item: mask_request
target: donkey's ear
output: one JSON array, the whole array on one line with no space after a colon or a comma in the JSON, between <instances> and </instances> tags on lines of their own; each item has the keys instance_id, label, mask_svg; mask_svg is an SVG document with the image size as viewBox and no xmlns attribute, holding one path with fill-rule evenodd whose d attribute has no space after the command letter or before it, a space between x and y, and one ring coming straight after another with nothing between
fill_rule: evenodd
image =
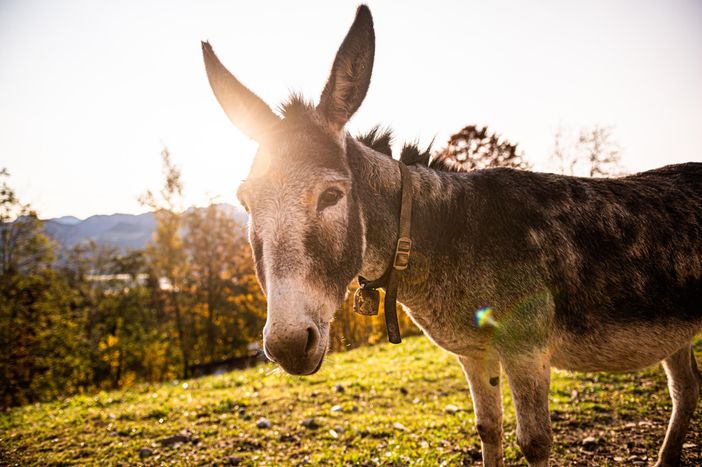
<instances>
[{"instance_id":1,"label":"donkey's ear","mask_svg":"<svg viewBox=\"0 0 702 467\"><path fill-rule=\"evenodd\" d=\"M347 122L360 106L367 92L370 82L374 58L375 44L375 39L372 16L367 6L361 5L357 10L355 20L340 47L335 58L330 75L322 93L317 109L335 131L340 131Z\"/></svg>"},{"instance_id":2,"label":"donkey's ear","mask_svg":"<svg viewBox=\"0 0 702 467\"><path fill-rule=\"evenodd\" d=\"M260 98L243 85L224 67L215 54L208 42L202 42L202 47L206 70L210 84L218 101L232 122L249 137L260 142L264 136L280 119Z\"/></svg>"}]
</instances>

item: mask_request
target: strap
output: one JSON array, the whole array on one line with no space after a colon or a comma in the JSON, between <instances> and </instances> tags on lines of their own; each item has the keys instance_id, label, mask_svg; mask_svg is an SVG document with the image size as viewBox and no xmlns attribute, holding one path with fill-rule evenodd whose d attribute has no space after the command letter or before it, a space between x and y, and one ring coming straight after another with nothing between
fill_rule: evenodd
<instances>
[{"instance_id":1,"label":"strap","mask_svg":"<svg viewBox=\"0 0 702 467\"><path fill-rule=\"evenodd\" d=\"M398 161L401 175L401 201L398 234L395 251L392 263L382 276L375 280L368 280L361 276L357 277L361 289L372 290L382 287L386 290L384 302L385 317L388 340L392 343L397 344L401 342L401 338L396 308L397 304L397 291L399 279L399 273L408 267L412 243L410 236L412 213L412 184L410 171L404 163ZM364 301L354 299L354 308L357 313L370 314L367 309L367 304L359 307L359 303Z\"/></svg>"},{"instance_id":2,"label":"strap","mask_svg":"<svg viewBox=\"0 0 702 467\"><path fill-rule=\"evenodd\" d=\"M408 265L412 242L410 236L412 213L412 199L413 195L411 175L407 166L403 163L399 162L401 174L401 182L402 188L398 238L393 268L397 270L402 270L406 269Z\"/></svg>"},{"instance_id":3,"label":"strap","mask_svg":"<svg viewBox=\"0 0 702 467\"><path fill-rule=\"evenodd\" d=\"M401 338L396 308L397 300L398 274L408 267L412 243L410 236L412 213L412 184L410 172L405 163L399 162L401 177L401 204L397 244L392 266L388 271L384 308L388 340L392 343L397 344L401 342Z\"/></svg>"},{"instance_id":4,"label":"strap","mask_svg":"<svg viewBox=\"0 0 702 467\"><path fill-rule=\"evenodd\" d=\"M396 270L392 269L388 279L384 301L384 310L387 334L389 342L396 344L401 343L401 337L396 307L397 307L397 286L398 279Z\"/></svg>"}]
</instances>

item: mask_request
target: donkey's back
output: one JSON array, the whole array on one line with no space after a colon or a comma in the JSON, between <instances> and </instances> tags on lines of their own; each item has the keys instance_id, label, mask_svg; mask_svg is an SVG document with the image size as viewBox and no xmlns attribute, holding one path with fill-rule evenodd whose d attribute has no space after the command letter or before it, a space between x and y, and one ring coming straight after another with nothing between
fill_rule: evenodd
<instances>
[{"instance_id":1,"label":"donkey's back","mask_svg":"<svg viewBox=\"0 0 702 467\"><path fill-rule=\"evenodd\" d=\"M485 195L499 202L499 209L488 207L511 238L512 248L526 250L525 260L538 263L555 304L554 326L556 338L561 340L552 362L557 366L581 370L620 370L633 369L660 361L678 348L681 342L689 341L702 325L702 162L668 166L619 179L591 179L497 169L481 174Z\"/></svg>"}]
</instances>

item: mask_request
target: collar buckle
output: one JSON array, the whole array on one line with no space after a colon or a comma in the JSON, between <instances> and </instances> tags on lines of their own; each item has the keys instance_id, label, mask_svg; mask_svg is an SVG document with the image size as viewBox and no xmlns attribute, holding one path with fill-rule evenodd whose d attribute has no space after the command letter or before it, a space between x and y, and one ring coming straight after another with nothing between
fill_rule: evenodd
<instances>
[{"instance_id":1,"label":"collar buckle","mask_svg":"<svg viewBox=\"0 0 702 467\"><path fill-rule=\"evenodd\" d=\"M393 264L393 269L400 271L405 270L408 266L412 243L411 239L408 237L400 237L397 242L396 250L394 259Z\"/></svg>"}]
</instances>

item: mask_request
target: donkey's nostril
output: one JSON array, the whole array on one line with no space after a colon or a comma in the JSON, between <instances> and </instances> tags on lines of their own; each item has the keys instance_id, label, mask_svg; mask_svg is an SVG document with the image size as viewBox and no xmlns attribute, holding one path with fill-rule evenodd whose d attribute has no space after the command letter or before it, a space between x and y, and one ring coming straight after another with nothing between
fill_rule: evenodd
<instances>
[{"instance_id":1,"label":"donkey's nostril","mask_svg":"<svg viewBox=\"0 0 702 467\"><path fill-rule=\"evenodd\" d=\"M316 347L319 340L319 336L318 333L314 327L311 326L307 328L307 340L305 348L305 354L308 354Z\"/></svg>"}]
</instances>

